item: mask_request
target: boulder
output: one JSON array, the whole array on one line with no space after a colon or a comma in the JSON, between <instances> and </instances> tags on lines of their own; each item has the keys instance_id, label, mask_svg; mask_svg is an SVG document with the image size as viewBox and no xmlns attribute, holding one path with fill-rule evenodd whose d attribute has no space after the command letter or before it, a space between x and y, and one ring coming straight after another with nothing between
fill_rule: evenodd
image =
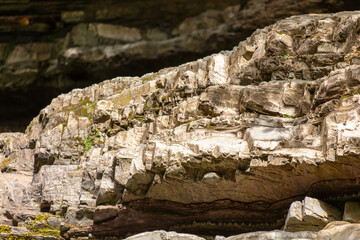
<instances>
[{"instance_id":1,"label":"boulder","mask_svg":"<svg viewBox=\"0 0 360 240\"><path fill-rule=\"evenodd\" d=\"M287 231L293 232L300 231L308 230L317 231L323 228L329 223L333 221L337 221L341 220L342 214L340 210L326 203L314 198L307 197L302 201L297 201L292 203L289 210L286 220L284 228Z\"/></svg>"}]
</instances>

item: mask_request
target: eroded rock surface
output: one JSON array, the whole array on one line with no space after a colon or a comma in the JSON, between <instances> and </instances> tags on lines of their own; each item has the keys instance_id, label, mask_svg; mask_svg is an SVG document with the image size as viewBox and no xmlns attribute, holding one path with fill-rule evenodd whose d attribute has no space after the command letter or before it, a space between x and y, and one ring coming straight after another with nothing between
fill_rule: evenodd
<instances>
[{"instance_id":1,"label":"eroded rock surface","mask_svg":"<svg viewBox=\"0 0 360 240\"><path fill-rule=\"evenodd\" d=\"M44 1L24 0L2 1L0 8L1 15L0 22L0 102L5 103L0 106L0 131L23 131L34 116L53 98L74 88L83 87L117 76L137 76L166 67L178 65L223 50L230 49L257 29L273 23L288 16L312 12L321 13L359 9L360 5L357 0L327 0L321 1L303 0L299 1L283 0L270 1L262 0L180 0L172 1L162 0L146 1L142 0L130 1L92 1L75 0L70 2L63 0ZM325 51L331 47L324 45L320 51ZM243 56L251 58L251 50Z\"/></svg>"},{"instance_id":2,"label":"eroded rock surface","mask_svg":"<svg viewBox=\"0 0 360 240\"><path fill-rule=\"evenodd\" d=\"M314 14L291 17L258 31L231 51L224 51L199 60L139 77L120 77L58 96L31 123L25 133L0 134L1 177L7 180L0 182L2 223L25 226L33 235L49 227L54 237L62 236L66 238L116 236L121 238L134 233L158 230L172 231L210 236L220 235L229 236L241 233L282 229L289 231L305 231L304 233L278 232L251 233L240 238L245 239L262 235L267 239L278 236L284 239L309 238L328 223L337 220L357 219L348 215L349 203L344 207L345 202L359 201L360 153L360 67L358 59L359 52L360 12L342 12L335 14ZM166 236L171 233L157 232L156 237ZM39 215L39 210L51 215Z\"/></svg>"},{"instance_id":3,"label":"eroded rock surface","mask_svg":"<svg viewBox=\"0 0 360 240\"><path fill-rule=\"evenodd\" d=\"M324 202L308 197L306 197L302 202L298 201L293 202L290 206L288 215L286 220L284 230L294 232L304 230L304 229L309 230L318 231L322 229L330 222L338 220L338 222L341 218L342 214L340 210ZM357 209L356 207L353 208Z\"/></svg>"}]
</instances>

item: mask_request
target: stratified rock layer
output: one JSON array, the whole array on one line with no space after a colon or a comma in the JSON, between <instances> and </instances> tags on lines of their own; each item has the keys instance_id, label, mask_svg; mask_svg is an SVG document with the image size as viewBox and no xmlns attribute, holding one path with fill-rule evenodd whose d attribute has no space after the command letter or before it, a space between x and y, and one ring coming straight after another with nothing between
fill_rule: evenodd
<instances>
[{"instance_id":1,"label":"stratified rock layer","mask_svg":"<svg viewBox=\"0 0 360 240\"><path fill-rule=\"evenodd\" d=\"M309 237L330 222L343 219L356 222L356 216L349 216L348 210L352 202L359 200L360 154L360 69L359 61L360 37L360 12L343 12L335 14L314 14L291 17L258 31L231 51L226 51L176 67L138 77L120 77L83 89L77 89L56 98L32 121L25 133L0 134L1 188L0 205L4 215L0 220L6 224L24 224L34 233L42 226L49 226L53 232L58 221L61 235L68 238L95 236L124 236L139 232L158 230L182 232L212 236L219 235L229 236L245 232L268 231L283 228L288 231L304 231L304 238ZM287 232L255 233L288 238L297 234ZM50 215L40 218L38 210L61 216L61 220L50 220ZM347 201L344 218L341 211ZM289 213L285 213L293 201Z\"/></svg>"},{"instance_id":2,"label":"stratified rock layer","mask_svg":"<svg viewBox=\"0 0 360 240\"><path fill-rule=\"evenodd\" d=\"M321 1L303 0L299 1L281 0L272 1L260 0L193 0L115 1L111 0L99 1L92 1L75 0L70 2L63 0L44 1L24 0L2 1L0 8L1 15L0 20L0 91L0 103L7 103L0 106L0 131L23 131L34 116L53 98L74 88L83 87L117 76L137 76L166 67L178 65L226 49L230 49L258 28L264 27L288 16L312 12L321 13L359 9L360 3L355 0L325 0Z\"/></svg>"}]
</instances>

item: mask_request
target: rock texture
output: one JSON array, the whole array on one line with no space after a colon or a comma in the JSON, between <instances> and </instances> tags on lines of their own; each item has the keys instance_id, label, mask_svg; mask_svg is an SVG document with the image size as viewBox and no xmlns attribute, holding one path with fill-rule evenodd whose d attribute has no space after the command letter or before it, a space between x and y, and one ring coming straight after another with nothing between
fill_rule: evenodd
<instances>
[{"instance_id":1,"label":"rock texture","mask_svg":"<svg viewBox=\"0 0 360 240\"><path fill-rule=\"evenodd\" d=\"M318 200L307 197L301 202L297 201L292 203L290 207L289 212L285 224L285 230L293 232L300 231L304 229L316 231L323 229L327 224L332 221L341 220L342 213L336 208L328 204ZM349 205L348 201L345 205ZM354 207L355 210L359 208ZM349 209L345 212L348 213Z\"/></svg>"},{"instance_id":2,"label":"rock texture","mask_svg":"<svg viewBox=\"0 0 360 240\"><path fill-rule=\"evenodd\" d=\"M231 51L224 51L199 60L139 77L120 77L58 96L31 122L25 133L4 133L0 135L0 205L1 223L13 227L3 230L2 237L30 235L46 239L46 234L56 238L80 238L125 237L130 234L158 230L171 231L209 236L223 235L232 239L277 239L310 238L325 239L346 234L356 237L358 207L360 184L360 67L359 62L360 12L341 12L334 14L312 14L291 17L256 32ZM173 233L157 232L148 234L156 239L178 238L199 239L198 237ZM338 225L336 221L341 219L355 223ZM246 235L230 236L252 231Z\"/></svg>"},{"instance_id":3,"label":"rock texture","mask_svg":"<svg viewBox=\"0 0 360 240\"><path fill-rule=\"evenodd\" d=\"M319 13L358 9L360 5L357 0L325 0L321 1L305 0L298 1L282 0L271 1L261 0L229 0L219 1L213 0L199 1L180 0L168 1L164 0L144 1L92 1L75 0L70 2L62 0L51 1L14 0L3 2L0 7L1 16L0 21L0 48L0 102L7 102L0 107L0 131L24 129L35 115L54 97L75 88L88 86L108 78L131 75L138 76L148 72L156 71L164 67L173 66L226 49L230 49L248 36L259 27L264 27L288 16L312 12Z\"/></svg>"}]
</instances>

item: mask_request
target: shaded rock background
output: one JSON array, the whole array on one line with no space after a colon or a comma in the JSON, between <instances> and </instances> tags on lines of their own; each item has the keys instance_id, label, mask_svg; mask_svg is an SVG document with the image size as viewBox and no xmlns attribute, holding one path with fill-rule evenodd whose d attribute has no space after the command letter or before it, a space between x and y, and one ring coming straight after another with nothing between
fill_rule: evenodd
<instances>
[{"instance_id":1,"label":"shaded rock background","mask_svg":"<svg viewBox=\"0 0 360 240\"><path fill-rule=\"evenodd\" d=\"M229 50L259 27L263 27L287 16L311 12L320 13L359 9L360 2L353 0L318 0L314 1L304 0L298 1L276 0L270 1L260 0L228 0L220 1L208 0L204 1L196 0L116 1L48 1L14 0L0 3L0 126L0 131L23 131L30 121L53 97L77 87L84 87L109 78L128 75L137 76L169 66L173 66L202 57L221 50Z\"/></svg>"}]
</instances>

